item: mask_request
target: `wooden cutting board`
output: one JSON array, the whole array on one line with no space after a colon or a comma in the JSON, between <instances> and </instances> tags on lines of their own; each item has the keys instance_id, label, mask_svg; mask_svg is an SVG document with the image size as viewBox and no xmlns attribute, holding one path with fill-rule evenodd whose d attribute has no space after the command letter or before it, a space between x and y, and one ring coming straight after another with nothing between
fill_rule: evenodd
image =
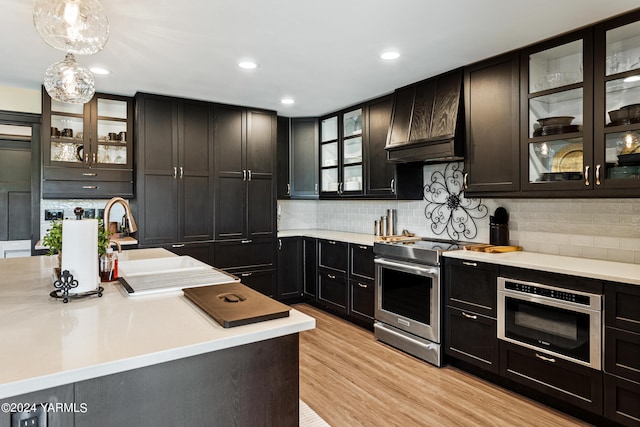
<instances>
[{"instance_id":1,"label":"wooden cutting board","mask_svg":"<svg viewBox=\"0 0 640 427\"><path fill-rule=\"evenodd\" d=\"M477 244L475 245L470 245L464 246L464 249L467 250L479 252L496 253L503 253L517 251L522 251L522 246L499 246L487 244Z\"/></svg>"},{"instance_id":2,"label":"wooden cutting board","mask_svg":"<svg viewBox=\"0 0 640 427\"><path fill-rule=\"evenodd\" d=\"M225 328L239 326L289 316L290 307L272 299L240 283L236 282L209 286L187 288L183 289L184 295Z\"/></svg>"},{"instance_id":3,"label":"wooden cutting board","mask_svg":"<svg viewBox=\"0 0 640 427\"><path fill-rule=\"evenodd\" d=\"M421 237L411 236L398 235L394 235L392 236L378 236L377 235L376 240L382 241L395 242L410 242L417 241L421 240Z\"/></svg>"}]
</instances>

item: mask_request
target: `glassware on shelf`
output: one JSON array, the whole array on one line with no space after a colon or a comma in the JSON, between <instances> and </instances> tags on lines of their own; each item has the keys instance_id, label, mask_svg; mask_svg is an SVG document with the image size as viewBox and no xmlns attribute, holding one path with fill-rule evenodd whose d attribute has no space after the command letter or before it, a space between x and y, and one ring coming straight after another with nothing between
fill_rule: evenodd
<instances>
[{"instance_id":1,"label":"glassware on shelf","mask_svg":"<svg viewBox=\"0 0 640 427\"><path fill-rule=\"evenodd\" d=\"M338 136L338 120L337 115L321 121L321 142L325 142L335 140L337 140Z\"/></svg>"}]
</instances>

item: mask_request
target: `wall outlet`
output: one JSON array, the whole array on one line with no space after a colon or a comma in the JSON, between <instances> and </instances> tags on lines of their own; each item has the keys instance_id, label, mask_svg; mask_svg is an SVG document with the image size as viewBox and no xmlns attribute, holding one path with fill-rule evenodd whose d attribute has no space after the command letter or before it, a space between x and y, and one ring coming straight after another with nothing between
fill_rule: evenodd
<instances>
[{"instance_id":1,"label":"wall outlet","mask_svg":"<svg viewBox=\"0 0 640 427\"><path fill-rule=\"evenodd\" d=\"M64 217L64 211L62 210L45 210L45 221L62 220Z\"/></svg>"},{"instance_id":2,"label":"wall outlet","mask_svg":"<svg viewBox=\"0 0 640 427\"><path fill-rule=\"evenodd\" d=\"M35 410L30 411L16 412L11 412L11 427L47 427L47 415L44 411L43 405L37 405Z\"/></svg>"}]
</instances>

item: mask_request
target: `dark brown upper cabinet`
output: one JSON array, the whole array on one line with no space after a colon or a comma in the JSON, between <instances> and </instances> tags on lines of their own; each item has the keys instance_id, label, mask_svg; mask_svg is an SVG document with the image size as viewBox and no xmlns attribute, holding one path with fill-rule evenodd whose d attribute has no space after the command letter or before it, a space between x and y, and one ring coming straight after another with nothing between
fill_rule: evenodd
<instances>
[{"instance_id":1,"label":"dark brown upper cabinet","mask_svg":"<svg viewBox=\"0 0 640 427\"><path fill-rule=\"evenodd\" d=\"M467 194L477 193L510 192L519 190L519 54L515 52L486 60L466 67L464 77L465 128L466 134L465 164L464 187Z\"/></svg>"},{"instance_id":2,"label":"dark brown upper cabinet","mask_svg":"<svg viewBox=\"0 0 640 427\"><path fill-rule=\"evenodd\" d=\"M288 118L278 116L278 139L278 199L317 199L319 195L318 174L318 147L319 141L318 118L313 117L307 118Z\"/></svg>"},{"instance_id":3,"label":"dark brown upper cabinet","mask_svg":"<svg viewBox=\"0 0 640 427\"><path fill-rule=\"evenodd\" d=\"M108 198L117 196L133 198L133 161L132 157L133 143L133 100L127 97L97 93L87 104L69 104L53 100L44 89L42 93L43 129L43 173L42 198Z\"/></svg>"},{"instance_id":4,"label":"dark brown upper cabinet","mask_svg":"<svg viewBox=\"0 0 640 427\"><path fill-rule=\"evenodd\" d=\"M464 144L463 122L464 118L463 105L461 101L463 69L457 69L453 71L395 90L391 122L386 145L388 160L396 163L419 162L437 162L462 160Z\"/></svg>"}]
</instances>

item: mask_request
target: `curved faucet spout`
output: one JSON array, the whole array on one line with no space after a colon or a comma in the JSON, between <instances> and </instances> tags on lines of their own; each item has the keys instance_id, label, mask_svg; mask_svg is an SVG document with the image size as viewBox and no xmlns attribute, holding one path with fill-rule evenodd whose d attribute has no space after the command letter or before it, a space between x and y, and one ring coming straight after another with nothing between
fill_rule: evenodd
<instances>
[{"instance_id":1,"label":"curved faucet spout","mask_svg":"<svg viewBox=\"0 0 640 427\"><path fill-rule=\"evenodd\" d=\"M137 231L137 226L133 217L129 203L124 199L120 197L115 197L110 199L104 209L103 218L106 226L107 221L108 221L111 208L116 204L120 204L124 207L125 211L125 215L128 224L127 228L130 233Z\"/></svg>"}]
</instances>

